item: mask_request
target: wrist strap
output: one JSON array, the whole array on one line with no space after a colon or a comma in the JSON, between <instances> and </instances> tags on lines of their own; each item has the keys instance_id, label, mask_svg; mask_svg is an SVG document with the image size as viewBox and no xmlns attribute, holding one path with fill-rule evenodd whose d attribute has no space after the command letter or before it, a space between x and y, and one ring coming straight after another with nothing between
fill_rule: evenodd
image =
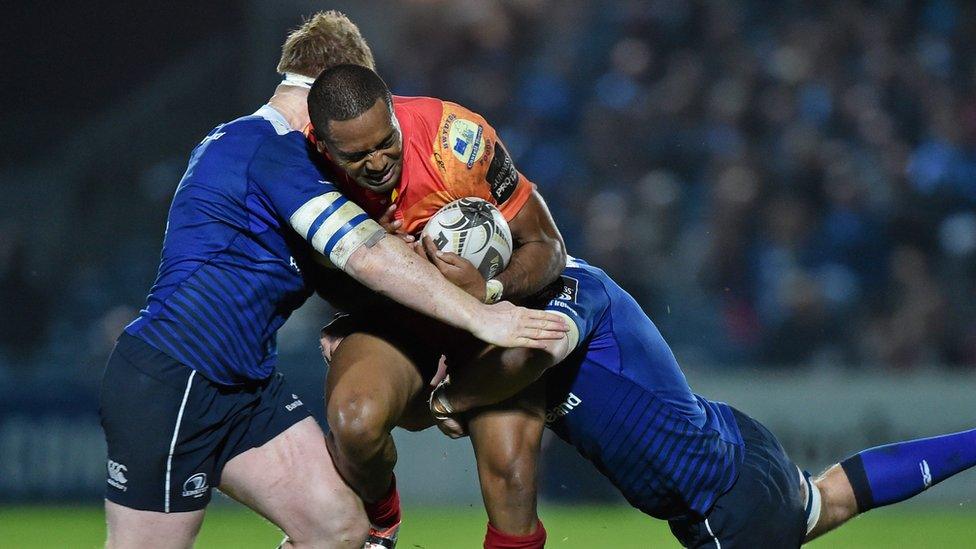
<instances>
[{"instance_id":1,"label":"wrist strap","mask_svg":"<svg viewBox=\"0 0 976 549\"><path fill-rule=\"evenodd\" d=\"M496 279L491 279L486 282L486 296L484 302L487 304L494 304L501 300L504 288L501 282Z\"/></svg>"}]
</instances>

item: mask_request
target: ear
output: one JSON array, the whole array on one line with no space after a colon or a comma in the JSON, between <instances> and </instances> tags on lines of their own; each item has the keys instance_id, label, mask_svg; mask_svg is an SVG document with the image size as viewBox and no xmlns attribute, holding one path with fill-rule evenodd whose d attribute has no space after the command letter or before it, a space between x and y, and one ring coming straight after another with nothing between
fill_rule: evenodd
<instances>
[{"instance_id":1,"label":"ear","mask_svg":"<svg viewBox=\"0 0 976 549\"><path fill-rule=\"evenodd\" d=\"M325 145L322 141L318 140L315 143L315 147L318 152L330 160L333 160Z\"/></svg>"}]
</instances>

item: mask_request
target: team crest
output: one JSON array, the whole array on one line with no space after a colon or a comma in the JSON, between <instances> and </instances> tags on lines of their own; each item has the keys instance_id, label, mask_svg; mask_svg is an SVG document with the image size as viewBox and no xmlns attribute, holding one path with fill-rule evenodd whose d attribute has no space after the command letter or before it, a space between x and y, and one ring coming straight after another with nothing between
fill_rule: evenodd
<instances>
[{"instance_id":1,"label":"team crest","mask_svg":"<svg viewBox=\"0 0 976 549\"><path fill-rule=\"evenodd\" d=\"M447 136L447 145L455 157L470 169L484 155L486 146L484 136L484 126L468 120L456 118L450 124Z\"/></svg>"},{"instance_id":2,"label":"team crest","mask_svg":"<svg viewBox=\"0 0 976 549\"><path fill-rule=\"evenodd\" d=\"M207 477L206 473L196 473L185 480L183 487L182 496L197 498L201 497L208 491L209 487L207 481Z\"/></svg>"}]
</instances>

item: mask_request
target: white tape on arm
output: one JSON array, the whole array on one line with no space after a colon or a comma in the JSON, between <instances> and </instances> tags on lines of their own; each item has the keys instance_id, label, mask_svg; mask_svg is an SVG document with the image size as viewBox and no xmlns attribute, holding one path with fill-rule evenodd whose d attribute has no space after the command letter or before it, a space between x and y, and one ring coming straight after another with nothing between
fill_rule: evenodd
<instances>
[{"instance_id":1,"label":"white tape on arm","mask_svg":"<svg viewBox=\"0 0 976 549\"><path fill-rule=\"evenodd\" d=\"M309 241L315 250L328 257L335 266L342 269L351 254L362 245L376 238L377 232L384 232L381 226L375 221L369 218L360 207L336 191L331 191L311 199L296 210L289 220L292 226L298 233Z\"/></svg>"}]
</instances>

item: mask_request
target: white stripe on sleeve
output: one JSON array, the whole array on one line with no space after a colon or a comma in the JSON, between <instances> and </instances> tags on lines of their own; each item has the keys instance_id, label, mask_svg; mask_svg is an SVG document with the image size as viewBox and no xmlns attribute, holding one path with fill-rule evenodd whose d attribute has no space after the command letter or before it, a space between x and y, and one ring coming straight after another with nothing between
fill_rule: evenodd
<instances>
[{"instance_id":1,"label":"white stripe on sleeve","mask_svg":"<svg viewBox=\"0 0 976 549\"><path fill-rule=\"evenodd\" d=\"M332 191L313 198L301 206L291 217L289 221L292 227L305 239L309 229L322 212L332 205L335 201L341 199L342 195L336 191Z\"/></svg>"},{"instance_id":2,"label":"white stripe on sleeve","mask_svg":"<svg viewBox=\"0 0 976 549\"><path fill-rule=\"evenodd\" d=\"M375 220L367 218L358 221L353 228L345 227L358 216L366 216L365 212L352 201L347 201L330 213L324 220L320 219L322 213L340 201L345 200L340 193L333 191L309 200L294 213L290 220L291 225L302 237L307 237L315 250L324 255L328 256L333 265L342 269L351 254L379 232L385 232ZM335 236L343 231L338 239L329 245Z\"/></svg>"}]
</instances>

